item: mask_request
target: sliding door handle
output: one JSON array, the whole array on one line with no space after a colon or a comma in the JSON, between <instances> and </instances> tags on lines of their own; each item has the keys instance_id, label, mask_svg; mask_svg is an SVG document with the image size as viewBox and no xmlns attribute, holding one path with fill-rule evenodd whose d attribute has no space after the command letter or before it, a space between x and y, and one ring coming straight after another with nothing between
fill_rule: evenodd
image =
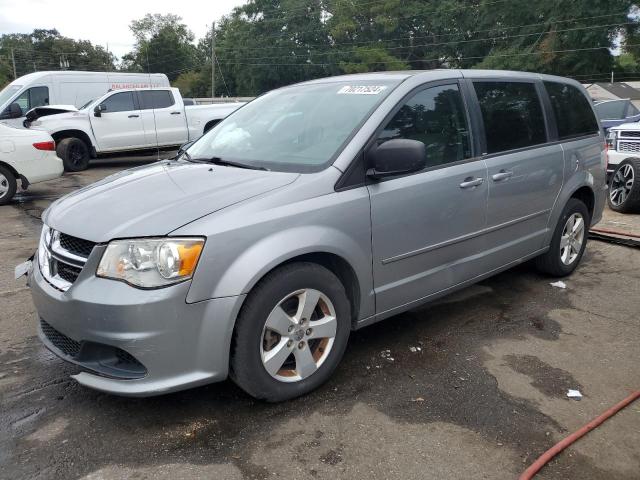
<instances>
[{"instance_id":1,"label":"sliding door handle","mask_svg":"<svg viewBox=\"0 0 640 480\"><path fill-rule=\"evenodd\" d=\"M179 115L182 113L178 111L174 111L174 112L169 113L172 115Z\"/></svg>"},{"instance_id":2,"label":"sliding door handle","mask_svg":"<svg viewBox=\"0 0 640 480\"><path fill-rule=\"evenodd\" d=\"M501 170L497 173L493 175L492 176L493 181L499 181L506 180L513 176L513 172L512 171L508 171L503 169L504 170Z\"/></svg>"},{"instance_id":3,"label":"sliding door handle","mask_svg":"<svg viewBox=\"0 0 640 480\"><path fill-rule=\"evenodd\" d=\"M459 185L461 189L466 189L473 188L479 186L484 182L484 178L480 178L468 177Z\"/></svg>"}]
</instances>

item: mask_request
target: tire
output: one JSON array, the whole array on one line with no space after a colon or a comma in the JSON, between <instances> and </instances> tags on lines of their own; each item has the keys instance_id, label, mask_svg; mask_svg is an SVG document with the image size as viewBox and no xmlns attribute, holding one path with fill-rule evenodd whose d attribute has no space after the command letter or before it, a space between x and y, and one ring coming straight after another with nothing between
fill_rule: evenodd
<instances>
[{"instance_id":1,"label":"tire","mask_svg":"<svg viewBox=\"0 0 640 480\"><path fill-rule=\"evenodd\" d=\"M89 148L85 142L78 138L72 137L61 140L56 147L56 153L63 161L65 171L72 172L76 172L86 170L88 167L90 159L90 155Z\"/></svg>"},{"instance_id":2,"label":"tire","mask_svg":"<svg viewBox=\"0 0 640 480\"><path fill-rule=\"evenodd\" d=\"M310 392L324 383L331 375L339 363L345 351L351 328L351 308L344 287L338 278L329 270L317 264L302 262L283 266L273 271L258 283L250 293L241 309L233 335L230 365L230 376L239 387L255 398L272 402L288 400ZM314 308L299 308L306 304Z\"/></svg>"},{"instance_id":3,"label":"tire","mask_svg":"<svg viewBox=\"0 0 640 480\"><path fill-rule=\"evenodd\" d=\"M17 181L15 177L11 171L4 166L0 165L0 205L5 205L9 203L15 194L17 189Z\"/></svg>"},{"instance_id":4,"label":"tire","mask_svg":"<svg viewBox=\"0 0 640 480\"><path fill-rule=\"evenodd\" d=\"M538 270L551 276L560 277L569 275L573 272L580 262L586 246L591 217L585 203L572 197L567 203L558 221L551 241L550 248L546 253L536 258L535 263ZM573 237L567 234L570 227L569 223L570 219L574 219ZM582 227L575 226L575 222L579 217L582 222Z\"/></svg>"},{"instance_id":5,"label":"tire","mask_svg":"<svg viewBox=\"0 0 640 480\"><path fill-rule=\"evenodd\" d=\"M607 198L609 208L617 212L626 213L640 212L640 159L636 158L627 159L620 163L611 176Z\"/></svg>"}]
</instances>

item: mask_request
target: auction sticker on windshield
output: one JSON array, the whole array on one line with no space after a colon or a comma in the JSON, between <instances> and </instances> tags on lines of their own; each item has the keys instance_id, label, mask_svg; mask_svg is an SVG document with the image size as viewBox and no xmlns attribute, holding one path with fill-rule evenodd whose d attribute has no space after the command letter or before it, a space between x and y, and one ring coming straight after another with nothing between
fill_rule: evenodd
<instances>
[{"instance_id":1,"label":"auction sticker on windshield","mask_svg":"<svg viewBox=\"0 0 640 480\"><path fill-rule=\"evenodd\" d=\"M358 86L345 86L341 88L338 92L338 94L344 94L367 95L376 95L380 93L385 90L388 86L363 85Z\"/></svg>"}]
</instances>

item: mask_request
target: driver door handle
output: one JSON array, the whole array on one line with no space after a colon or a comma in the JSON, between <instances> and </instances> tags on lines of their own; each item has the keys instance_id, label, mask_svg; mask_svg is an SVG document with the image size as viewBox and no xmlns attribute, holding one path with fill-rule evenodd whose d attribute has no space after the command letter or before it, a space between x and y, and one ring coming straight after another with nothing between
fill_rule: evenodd
<instances>
[{"instance_id":1,"label":"driver door handle","mask_svg":"<svg viewBox=\"0 0 640 480\"><path fill-rule=\"evenodd\" d=\"M493 175L492 176L493 181L499 181L506 180L513 176L513 172L512 171L508 171L503 169L504 170L501 170L497 173Z\"/></svg>"},{"instance_id":2,"label":"driver door handle","mask_svg":"<svg viewBox=\"0 0 640 480\"><path fill-rule=\"evenodd\" d=\"M172 115L179 115L182 113L178 111L174 111L174 112L169 113Z\"/></svg>"},{"instance_id":3,"label":"driver door handle","mask_svg":"<svg viewBox=\"0 0 640 480\"><path fill-rule=\"evenodd\" d=\"M468 177L459 185L461 189L467 189L475 187L480 185L484 182L484 178L479 178Z\"/></svg>"},{"instance_id":4,"label":"driver door handle","mask_svg":"<svg viewBox=\"0 0 640 480\"><path fill-rule=\"evenodd\" d=\"M131 114L133 115L128 115L128 118L139 118L139 115L135 114Z\"/></svg>"}]
</instances>

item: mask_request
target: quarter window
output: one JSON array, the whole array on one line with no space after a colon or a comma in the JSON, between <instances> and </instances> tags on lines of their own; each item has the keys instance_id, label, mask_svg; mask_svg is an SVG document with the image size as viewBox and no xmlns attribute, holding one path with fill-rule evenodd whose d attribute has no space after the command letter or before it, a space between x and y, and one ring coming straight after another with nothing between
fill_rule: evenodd
<instances>
[{"instance_id":1,"label":"quarter window","mask_svg":"<svg viewBox=\"0 0 640 480\"><path fill-rule=\"evenodd\" d=\"M141 109L159 109L171 107L175 102L172 93L166 90L153 90L151 91L141 91L139 92L141 104Z\"/></svg>"},{"instance_id":2,"label":"quarter window","mask_svg":"<svg viewBox=\"0 0 640 480\"><path fill-rule=\"evenodd\" d=\"M416 94L405 103L389 122L377 138L378 145L390 139L410 139L420 141L425 144L427 153L427 168L454 162L471 157L469 128L467 123L464 106L458 86L454 84L438 86L425 89Z\"/></svg>"},{"instance_id":3,"label":"quarter window","mask_svg":"<svg viewBox=\"0 0 640 480\"><path fill-rule=\"evenodd\" d=\"M593 110L586 96L577 88L571 85L557 82L544 82L545 87L549 95L551 104L556 120L559 139L564 139L597 133L599 129Z\"/></svg>"},{"instance_id":4,"label":"quarter window","mask_svg":"<svg viewBox=\"0 0 640 480\"><path fill-rule=\"evenodd\" d=\"M106 113L129 111L136 110L135 106L132 92L120 92L122 93L117 93L109 97L102 102L102 105L107 108L104 109Z\"/></svg>"},{"instance_id":5,"label":"quarter window","mask_svg":"<svg viewBox=\"0 0 640 480\"><path fill-rule=\"evenodd\" d=\"M522 82L496 82L480 81L473 84L478 98L484 125L488 154L495 153L541 144L547 141L543 112L536 89L535 84Z\"/></svg>"}]
</instances>

